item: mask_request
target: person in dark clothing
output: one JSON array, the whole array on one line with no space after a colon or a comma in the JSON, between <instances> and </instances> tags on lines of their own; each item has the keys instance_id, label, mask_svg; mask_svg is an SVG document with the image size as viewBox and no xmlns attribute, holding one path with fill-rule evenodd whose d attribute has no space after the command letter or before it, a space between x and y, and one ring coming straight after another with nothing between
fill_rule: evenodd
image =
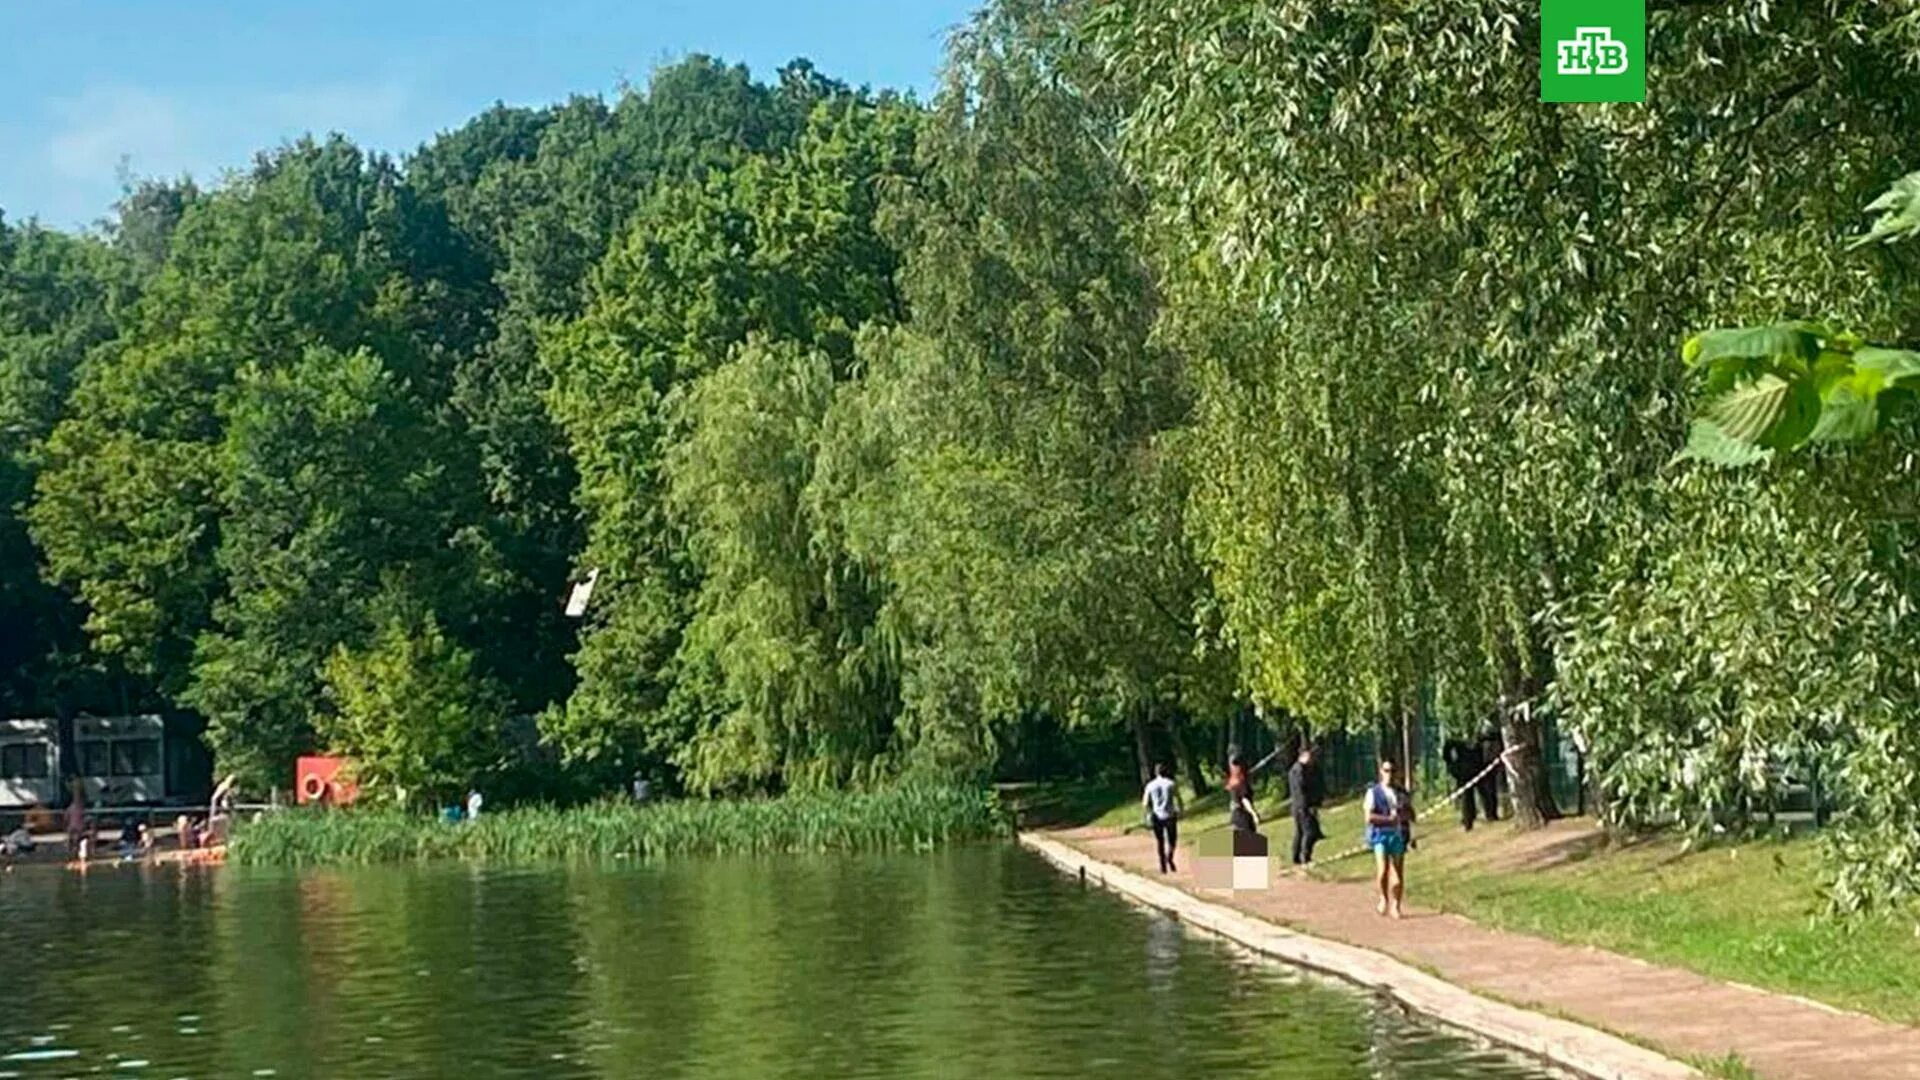
<instances>
[{"instance_id":1,"label":"person in dark clothing","mask_svg":"<svg viewBox=\"0 0 1920 1080\"><path fill-rule=\"evenodd\" d=\"M1297 866L1311 863L1313 847L1323 835L1319 820L1318 811L1324 800L1324 790L1312 745L1303 744L1288 774L1289 798L1294 830L1292 860Z\"/></svg>"},{"instance_id":2,"label":"person in dark clothing","mask_svg":"<svg viewBox=\"0 0 1920 1080\"><path fill-rule=\"evenodd\" d=\"M1225 784L1230 806L1230 822L1233 833L1233 849L1235 856L1248 855L1266 855L1266 840L1258 831L1259 820L1253 806L1250 776L1245 758L1236 751L1230 760L1227 779Z\"/></svg>"},{"instance_id":3,"label":"person in dark clothing","mask_svg":"<svg viewBox=\"0 0 1920 1080\"><path fill-rule=\"evenodd\" d=\"M1477 743L1456 738L1447 741L1443 748L1443 759L1447 770L1457 788L1475 781L1486 765L1481 748ZM1469 790L1461 793L1458 800L1463 829L1471 831L1476 821L1476 790ZM1490 814L1488 820L1494 820L1494 815Z\"/></svg>"},{"instance_id":4,"label":"person in dark clothing","mask_svg":"<svg viewBox=\"0 0 1920 1080\"><path fill-rule=\"evenodd\" d=\"M1489 771L1475 787L1486 821L1499 821L1499 791L1505 775L1505 766ZM1503 740L1497 731L1490 730L1483 735L1480 745L1482 767L1499 759L1504 751ZM1463 795L1463 800L1472 797Z\"/></svg>"}]
</instances>

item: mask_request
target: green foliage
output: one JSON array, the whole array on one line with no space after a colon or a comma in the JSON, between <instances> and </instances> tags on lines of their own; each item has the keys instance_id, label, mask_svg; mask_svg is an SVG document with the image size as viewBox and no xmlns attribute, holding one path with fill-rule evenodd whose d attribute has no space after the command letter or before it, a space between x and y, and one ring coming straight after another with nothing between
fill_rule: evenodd
<instances>
[{"instance_id":1,"label":"green foliage","mask_svg":"<svg viewBox=\"0 0 1920 1080\"><path fill-rule=\"evenodd\" d=\"M394 613L362 650L339 645L322 670L326 692L334 708L320 732L329 748L354 759L354 778L373 802L399 792L403 802L420 796L457 798L496 757L504 712L498 691L474 670L473 654L448 640L430 614Z\"/></svg>"},{"instance_id":2,"label":"green foliage","mask_svg":"<svg viewBox=\"0 0 1920 1080\"><path fill-rule=\"evenodd\" d=\"M1819 311L1898 340L1912 317L1915 279L1887 254L1878 269L1833 243L1906 148L1917 34L1908 13L1863 1L1813 8L1673 5L1650 12L1650 65L1662 78L1646 105L1541 108L1530 60L1537 4L1151 3L1099 0L1079 9L1111 85L1133 102L1121 151L1150 188L1168 327L1196 360L1198 491L1192 513L1228 631L1255 692L1328 723L1358 723L1400 709L1430 680L1446 712L1476 721L1497 694L1559 697L1565 726L1592 742L1609 814L1635 822L1730 805L1799 749L1835 732L1856 814L1839 829L1841 902L1892 900L1916 886L1911 831L1862 785L1906 793L1909 693L1900 660L1913 578L1899 561L1912 538L1899 494L1849 482L1824 503L1768 475L1754 492L1668 475L1685 424L1684 372L1664 359L1691 326L1764 324L1783 311ZM1701 339L1694 357L1725 394L1692 453L1837 437L1863 427L1873 379L1820 332L1780 327ZM1778 531L1787 506L1808 534ZM1756 352L1782 372L1745 369Z\"/></svg>"},{"instance_id":3,"label":"green foliage","mask_svg":"<svg viewBox=\"0 0 1920 1080\"><path fill-rule=\"evenodd\" d=\"M752 339L723 366L699 379L683 402L685 435L666 460L668 506L686 529L687 553L701 572L682 646L690 664L711 668L723 692L724 712L675 751L675 760L696 789L743 779L762 782L777 775L797 787L841 784L884 762L898 705L892 657L873 621L878 598L865 572L833 544L805 497L812 479L820 426L834 392L833 360L825 354Z\"/></svg>"},{"instance_id":4,"label":"green foliage","mask_svg":"<svg viewBox=\"0 0 1920 1080\"><path fill-rule=\"evenodd\" d=\"M1793 451L1813 442L1859 442L1881 428L1885 411L1920 385L1920 352L1869 345L1856 336L1836 332L1814 323L1793 322L1770 326L1708 331L1689 339L1682 352L1685 363L1703 373L1708 395L1681 456L1721 466L1746 466L1769 459L1774 451Z\"/></svg>"},{"instance_id":5,"label":"green foliage","mask_svg":"<svg viewBox=\"0 0 1920 1080\"><path fill-rule=\"evenodd\" d=\"M955 37L944 83L919 143L920 176L888 206L887 222L904 255L900 278L912 327L861 339L862 379L843 388L830 413L816 500L832 503L836 535L887 584L880 621L900 654L905 729L920 760L937 768L991 761L1023 712L1106 725L1220 709L1224 675L1195 642L1203 577L1181 536L1186 477L1174 446L1190 405L1181 356L1150 341L1156 308L1152 280L1139 254L1142 193L1107 152L1122 112L1109 96L1074 92L1067 80L1084 72L1050 4L1017 4L991 9Z\"/></svg>"},{"instance_id":6,"label":"green foliage","mask_svg":"<svg viewBox=\"0 0 1920 1080\"><path fill-rule=\"evenodd\" d=\"M575 660L582 684L567 704L544 720L551 737L577 758L632 757L636 749L681 766L699 789L772 779L774 766L809 742L793 728L798 701L771 702L763 666L733 664L755 648L813 671L794 684L817 687L840 658L817 650L810 658L782 654L794 622L761 625L741 613L766 597L758 583L798 605L831 604L835 585L805 584L789 561L792 526L777 519L791 500L722 519L713 516L708 492L792 493L811 453L804 414L768 433L778 446L739 452L733 441L755 437L762 406L739 398L729 371L752 336L809 350L801 381L851 374L853 330L867 321L897 318L892 251L873 231L879 189L907 169L916 111L894 100L847 96L815 105L796 146L779 156L754 156L698 182L661 187L648 199L592 278L591 301L579 319L558 328L542 343L542 361L552 379L547 402L567 433L581 479L577 497L590 522L583 564L602 568L595 613ZM720 579L745 590L710 589L696 602L708 558ZM768 636L736 648L714 623ZM857 627L830 628L840 612L815 627L837 645ZM665 470L675 446L690 438L676 481ZM878 715L861 718L864 725L885 724L884 691ZM707 376L723 381L703 393L695 390ZM720 744L695 737L719 729Z\"/></svg>"},{"instance_id":7,"label":"green foliage","mask_svg":"<svg viewBox=\"0 0 1920 1080\"><path fill-rule=\"evenodd\" d=\"M1868 233L1849 243L1849 249L1864 247L1876 243L1891 243L1920 236L1920 171L1903 176L1865 208L1868 213L1876 213L1880 215Z\"/></svg>"},{"instance_id":8,"label":"green foliage","mask_svg":"<svg viewBox=\"0 0 1920 1080\"><path fill-rule=\"evenodd\" d=\"M378 809L275 813L244 822L237 828L230 849L233 861L250 865L293 866L360 864L442 858L503 862L622 858L655 859L711 854L749 855L922 849L949 843L1009 835L1011 822L992 791L965 787L913 785L873 793L827 792L770 799L722 801L675 801L651 805L605 802L565 810L533 807L485 813L476 821L450 825L430 817Z\"/></svg>"},{"instance_id":9,"label":"green foliage","mask_svg":"<svg viewBox=\"0 0 1920 1080\"><path fill-rule=\"evenodd\" d=\"M284 146L213 191L157 182L131 189L103 239L0 230L0 614L32 631L0 643L8 700L73 704L124 677L207 716L221 758L260 784L283 781L292 754L338 740L388 783L448 786L517 754L505 716L535 716L548 747L589 784L643 770L691 791L746 793L977 775L1052 739L1146 757L1163 737L1191 768L1237 696L1317 727L1377 732L1434 704L1451 727L1479 726L1499 701L1539 700L1591 746L1607 813L1622 823L1738 829L1744 809L1816 762L1845 806L1830 840L1837 901L1854 907L1920 892L1914 687L1912 463L1876 430L1911 431L1916 285L1895 242L1915 235L1915 181L1888 173L1911 140L1920 34L1908 12L1861 0L1819 6L1655 5L1649 38L1661 85L1645 105L1539 106L1529 1L998 0L958 32L931 104L842 86L797 61L766 83L704 56L661 69L646 87L529 110L497 106L396 164L337 139ZM1548 816L1536 727L1508 713L1523 817ZM580 624L560 614L566 580L598 569L598 591ZM1855 254L1836 241L1880 191ZM1679 456L1761 469L1676 468ZM1788 454L1811 443L1857 445L1847 453Z\"/></svg>"},{"instance_id":10,"label":"green foliage","mask_svg":"<svg viewBox=\"0 0 1920 1080\"><path fill-rule=\"evenodd\" d=\"M453 374L448 359L476 345L443 219L423 215L394 166L337 140L288 146L215 194L186 200L160 265L115 341L90 361L44 448L31 522L51 576L74 587L86 604L93 645L209 718L212 741L231 766L260 787L284 781L293 755L308 747L318 709L318 668L338 644L358 644L371 629L364 608L385 582L401 580L463 626L479 608L489 552L470 540L479 505L474 456L443 420Z\"/></svg>"},{"instance_id":11,"label":"green foliage","mask_svg":"<svg viewBox=\"0 0 1920 1080\"><path fill-rule=\"evenodd\" d=\"M89 353L116 336L115 316L136 295L136 278L117 253L95 239L67 237L32 224L13 229L0 219L0 713L49 708L62 689L87 681L88 667L79 620L68 595L40 580L38 555L27 532L26 516L45 440L62 415Z\"/></svg>"}]
</instances>

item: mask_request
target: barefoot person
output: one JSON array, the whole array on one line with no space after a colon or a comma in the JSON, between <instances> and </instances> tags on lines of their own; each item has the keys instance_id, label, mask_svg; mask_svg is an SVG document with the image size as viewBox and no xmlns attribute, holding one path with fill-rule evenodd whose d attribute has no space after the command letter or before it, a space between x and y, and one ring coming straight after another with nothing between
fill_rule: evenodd
<instances>
[{"instance_id":1,"label":"barefoot person","mask_svg":"<svg viewBox=\"0 0 1920 1080\"><path fill-rule=\"evenodd\" d=\"M1177 823L1180 811L1180 802L1176 783L1170 778L1171 768L1166 762L1155 766L1155 777L1146 785L1143 795L1143 803L1149 824L1154 834L1161 873L1169 873L1175 870L1175 851L1177 844Z\"/></svg>"},{"instance_id":2,"label":"barefoot person","mask_svg":"<svg viewBox=\"0 0 1920 1080\"><path fill-rule=\"evenodd\" d=\"M1377 913L1401 918L1404 893L1404 861L1414 815L1410 795L1395 782L1395 766L1390 760L1380 762L1378 781L1367 788L1363 804L1366 817L1366 843L1376 857Z\"/></svg>"},{"instance_id":3,"label":"barefoot person","mask_svg":"<svg viewBox=\"0 0 1920 1080\"><path fill-rule=\"evenodd\" d=\"M68 778L69 800L66 810L66 829L69 857L78 852L80 843L86 832L86 812L84 784L78 776L72 776Z\"/></svg>"}]
</instances>

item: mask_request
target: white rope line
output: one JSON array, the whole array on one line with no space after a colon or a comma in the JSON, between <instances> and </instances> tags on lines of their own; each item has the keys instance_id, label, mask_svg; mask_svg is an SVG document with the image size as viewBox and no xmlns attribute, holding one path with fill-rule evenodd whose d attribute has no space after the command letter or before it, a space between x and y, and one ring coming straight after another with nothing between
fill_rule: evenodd
<instances>
[{"instance_id":1,"label":"white rope line","mask_svg":"<svg viewBox=\"0 0 1920 1080\"><path fill-rule=\"evenodd\" d=\"M1478 774L1445 798L1437 805L1444 806L1476 787L1484 778L1504 763L1511 774L1514 768L1509 758L1516 748L1508 748ZM1311 865L1323 865L1368 853L1372 849L1365 845L1360 845L1326 859L1316 860Z\"/></svg>"}]
</instances>

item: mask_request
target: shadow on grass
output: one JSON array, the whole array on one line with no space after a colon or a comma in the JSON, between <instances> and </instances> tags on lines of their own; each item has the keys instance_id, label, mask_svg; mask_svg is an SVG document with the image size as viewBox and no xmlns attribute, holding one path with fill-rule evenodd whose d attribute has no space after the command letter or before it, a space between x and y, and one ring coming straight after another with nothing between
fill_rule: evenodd
<instances>
[{"instance_id":1,"label":"shadow on grass","mask_svg":"<svg viewBox=\"0 0 1920 1080\"><path fill-rule=\"evenodd\" d=\"M1091 781L1083 782L1006 783L995 785L1004 805L1012 809L1019 829L1060 829L1100 825L1125 832L1145 829L1140 790L1132 785L1112 782ZM1195 799L1183 791L1182 837L1227 827L1224 795L1216 791Z\"/></svg>"},{"instance_id":2,"label":"shadow on grass","mask_svg":"<svg viewBox=\"0 0 1920 1080\"><path fill-rule=\"evenodd\" d=\"M1129 796L1127 788L1111 782L1043 782L1039 783L1006 783L995 785L1003 802L1013 813L1019 829L1069 828L1093 824L1119 805L1123 805Z\"/></svg>"}]
</instances>

